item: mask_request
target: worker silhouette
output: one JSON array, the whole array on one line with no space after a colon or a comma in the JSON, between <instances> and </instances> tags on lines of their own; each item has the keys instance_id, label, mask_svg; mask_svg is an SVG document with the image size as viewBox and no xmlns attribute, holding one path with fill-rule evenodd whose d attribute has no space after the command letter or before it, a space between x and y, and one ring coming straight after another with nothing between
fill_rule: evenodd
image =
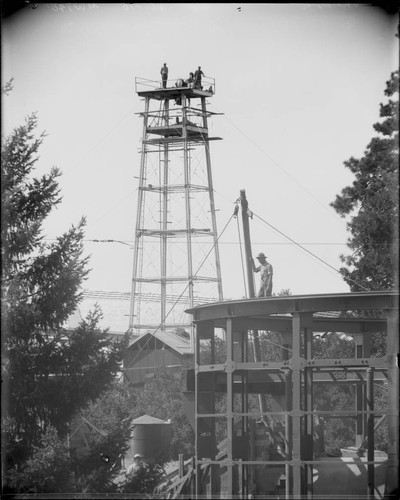
<instances>
[{"instance_id":1,"label":"worker silhouette","mask_svg":"<svg viewBox=\"0 0 400 500\"><path fill-rule=\"evenodd\" d=\"M257 258L261 266L256 267L253 259L252 261L253 267L253 272L260 272L260 288L258 292L258 297L266 297L272 295L273 268L271 264L267 262L266 257L264 253L259 253L256 258Z\"/></svg>"},{"instance_id":2,"label":"worker silhouette","mask_svg":"<svg viewBox=\"0 0 400 500\"><path fill-rule=\"evenodd\" d=\"M190 72L189 77L186 81L185 79L185 83L187 87L192 88L194 84L194 73L192 72Z\"/></svg>"},{"instance_id":3,"label":"worker silhouette","mask_svg":"<svg viewBox=\"0 0 400 500\"><path fill-rule=\"evenodd\" d=\"M128 479L133 479L144 465L143 462L143 457L139 454L135 454L133 458L133 462L128 468L126 472L126 475Z\"/></svg>"},{"instance_id":4,"label":"worker silhouette","mask_svg":"<svg viewBox=\"0 0 400 500\"><path fill-rule=\"evenodd\" d=\"M160 73L161 73L162 80L162 84L163 88L166 88L167 84L168 74L168 68L166 63L165 62L161 69Z\"/></svg>"},{"instance_id":5,"label":"worker silhouette","mask_svg":"<svg viewBox=\"0 0 400 500\"><path fill-rule=\"evenodd\" d=\"M201 66L198 66L198 69L195 71L194 76L194 88L202 90L201 80L202 76L205 76L202 70L201 71Z\"/></svg>"}]
</instances>

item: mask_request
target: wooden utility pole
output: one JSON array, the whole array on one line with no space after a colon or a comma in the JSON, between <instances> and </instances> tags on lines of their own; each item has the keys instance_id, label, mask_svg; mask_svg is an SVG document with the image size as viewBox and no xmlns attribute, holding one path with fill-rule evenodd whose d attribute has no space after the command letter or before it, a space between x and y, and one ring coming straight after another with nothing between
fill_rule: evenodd
<instances>
[{"instance_id":1,"label":"wooden utility pole","mask_svg":"<svg viewBox=\"0 0 400 500\"><path fill-rule=\"evenodd\" d=\"M249 215L248 202L246 196L245 190L243 188L240 192L240 198L242 218L245 252L247 277L248 293L249 298L254 298L255 296L252 262L251 240L250 236L249 219Z\"/></svg>"},{"instance_id":2,"label":"wooden utility pole","mask_svg":"<svg viewBox=\"0 0 400 500\"><path fill-rule=\"evenodd\" d=\"M249 214L248 203L246 197L245 189L240 190L240 198L242 218L244 243L245 247L245 254L247 275L248 295L250 299L255 297L253 274L253 261L251 248L251 244L249 222ZM258 332L256 331L252 331L252 342L255 362L261 362L261 353ZM266 404L265 398L263 394L258 395L260 411L262 414L262 419L265 420Z\"/></svg>"},{"instance_id":3,"label":"wooden utility pole","mask_svg":"<svg viewBox=\"0 0 400 500\"><path fill-rule=\"evenodd\" d=\"M242 211L243 234L244 238L246 264L248 287L248 293L250 299L255 297L253 274L253 261L251 249L251 244L249 222L249 214L248 203L246 197L245 190L240 190L240 200ZM259 407L263 422L271 439L274 443L276 447L286 440L284 435L276 435L273 429L274 419L266 414L267 410L266 397L262 392L258 394ZM255 362L261 362L262 360L258 331L252 329L251 336Z\"/></svg>"}]
</instances>

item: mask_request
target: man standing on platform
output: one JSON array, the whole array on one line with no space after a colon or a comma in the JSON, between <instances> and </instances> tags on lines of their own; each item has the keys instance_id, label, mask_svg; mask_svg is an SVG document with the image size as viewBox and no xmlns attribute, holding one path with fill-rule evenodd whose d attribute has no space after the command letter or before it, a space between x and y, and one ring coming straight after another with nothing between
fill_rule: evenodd
<instances>
[{"instance_id":1,"label":"man standing on platform","mask_svg":"<svg viewBox=\"0 0 400 500\"><path fill-rule=\"evenodd\" d=\"M168 68L166 63L165 62L163 66L160 71L162 79L162 84L163 88L166 88L167 84L168 74Z\"/></svg>"},{"instance_id":2,"label":"man standing on platform","mask_svg":"<svg viewBox=\"0 0 400 500\"><path fill-rule=\"evenodd\" d=\"M266 257L263 253L259 253L256 258L257 258L261 266L255 267L254 260L252 261L253 267L253 272L261 272L260 288L258 293L258 297L266 297L272 295L272 289L273 269L271 264L267 262Z\"/></svg>"},{"instance_id":3,"label":"man standing on platform","mask_svg":"<svg viewBox=\"0 0 400 500\"><path fill-rule=\"evenodd\" d=\"M205 76L201 69L201 67L200 65L196 71L195 70L194 77L194 88L197 89L202 90L202 87L201 82L202 76Z\"/></svg>"}]
</instances>

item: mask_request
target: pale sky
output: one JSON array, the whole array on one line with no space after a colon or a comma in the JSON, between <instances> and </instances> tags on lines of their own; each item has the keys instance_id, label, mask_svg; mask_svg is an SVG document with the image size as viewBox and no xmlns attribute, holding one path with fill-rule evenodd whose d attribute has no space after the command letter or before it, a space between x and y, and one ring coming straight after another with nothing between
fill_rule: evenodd
<instances>
[{"instance_id":1,"label":"pale sky","mask_svg":"<svg viewBox=\"0 0 400 500\"><path fill-rule=\"evenodd\" d=\"M385 101L385 83L398 65L397 19L373 7L356 4L83 4L39 4L35 10L29 7L2 21L2 83L14 77L14 91L2 100L2 132L5 136L31 112L38 111L39 131L45 130L48 135L41 149L36 175L46 172L55 164L63 173L60 184L63 201L46 222L45 236L54 239L83 216L87 217L86 239L115 239L131 244L85 242L85 253L91 255L91 270L85 289L129 292L131 285L134 236L142 122L137 113L144 110L144 102L135 94L134 77L158 80L161 65L167 61L170 79L185 77L200 64L206 75L216 79L216 93L209 101L208 110L225 114L209 121L211 133L224 139L210 144L218 228L221 232L231 215L241 189L245 189L251 210L335 268L340 268L339 253L347 253L346 222L328 205L354 178L342 163L352 156L360 157L375 132L372 126L379 118L379 103ZM337 293L350 291L339 275L256 219L251 220L252 254L265 253L274 268L274 292L289 288L293 294ZM236 221L221 236L220 249L224 298L241 298L244 294Z\"/></svg>"}]
</instances>

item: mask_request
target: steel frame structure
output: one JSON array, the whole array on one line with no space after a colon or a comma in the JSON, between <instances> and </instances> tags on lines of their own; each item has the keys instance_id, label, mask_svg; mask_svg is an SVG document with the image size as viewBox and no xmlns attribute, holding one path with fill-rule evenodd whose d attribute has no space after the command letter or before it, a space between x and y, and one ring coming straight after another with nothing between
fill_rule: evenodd
<instances>
[{"instance_id":1,"label":"steel frame structure","mask_svg":"<svg viewBox=\"0 0 400 500\"><path fill-rule=\"evenodd\" d=\"M206 100L215 94L215 80L207 79L208 90L196 89L182 86L182 81L169 82L166 89L159 82L136 78L136 92L144 101L144 112L139 113L143 120L143 125L135 236L129 329L131 333L150 328L164 329L174 327L174 321L166 321L168 314L167 303L171 301L171 297L177 297L174 305L186 303L181 312L204 302L202 296L222 300L222 287L209 142L221 138L209 136L208 119L214 113L207 111ZM202 274L197 274L198 262L193 261L193 241L211 247L212 270L208 269ZM156 297L155 303L159 309L151 324L147 318L143 321L141 310L146 298ZM144 256L151 243L156 250L157 271L145 274ZM168 259L172 260L171 253L172 243L180 243L182 250L181 274L177 274ZM201 197L202 201L200 212L208 215L204 226L196 226L196 215L193 203ZM202 156L202 173L196 177L192 163L192 156L199 151ZM158 203L157 216L151 220L146 218L151 199ZM150 172L149 164L155 153L158 158L154 172ZM212 284L214 293L202 292L204 284ZM185 326L191 328L190 316L185 315L186 323L178 322L180 327ZM178 215L178 199L184 199L184 206ZM171 166L172 161L177 162L174 173ZM200 103L199 107L194 107L192 103ZM181 155L177 161L177 152Z\"/></svg>"},{"instance_id":2,"label":"steel frame structure","mask_svg":"<svg viewBox=\"0 0 400 500\"><path fill-rule=\"evenodd\" d=\"M374 381L387 379L389 394L387 414L389 441L385 498L392 498L389 493L398 489L399 441L399 376L397 362L399 348L398 291L304 296L288 296L221 302L190 309L195 327L195 367L194 374L196 451L195 455L197 480L196 497L204 497L205 491L201 484L201 471L207 464L210 468L210 492L212 498L222 493L217 469L226 468L225 496L247 499L252 490L253 467L283 465L285 469L285 498L313 498L312 466L322 461L313 459L313 418L318 414L313 407L313 384L341 379L356 385L366 396L352 413L357 422L357 433L368 437L367 466L368 483L365 487L365 498L374 498L374 418L377 413L373 407ZM249 426L249 419L255 415L249 412L247 402L249 394L273 393L277 386L285 387L286 407L283 412L271 412L285 418L285 461L251 461ZM356 336L356 353L351 359L313 359L312 336L314 331L344 332ZM280 331L284 340L281 361L251 361L248 354L251 334L256 331ZM387 355L380 358L370 358L369 347L370 334L378 331L387 332ZM324 311L356 311L361 312L380 311L379 317L371 320L371 314L350 318L318 318L315 313ZM217 458L216 421L226 424L226 459ZM214 350L216 334L221 328L226 334L226 360L216 363ZM201 358L201 341L207 341L211 347L211 363L203 364ZM216 393L226 394L226 411L219 413L215 407ZM241 394L241 410L234 404L234 394Z\"/></svg>"}]
</instances>

